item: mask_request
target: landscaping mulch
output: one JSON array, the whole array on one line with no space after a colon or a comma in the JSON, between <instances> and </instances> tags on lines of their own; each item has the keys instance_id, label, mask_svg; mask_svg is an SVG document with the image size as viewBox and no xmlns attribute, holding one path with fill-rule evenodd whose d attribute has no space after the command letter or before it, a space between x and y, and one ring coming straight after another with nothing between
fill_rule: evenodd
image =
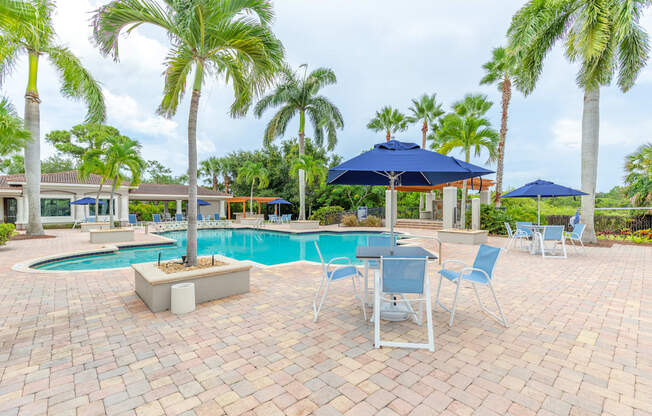
<instances>
[{"instance_id":1,"label":"landscaping mulch","mask_svg":"<svg viewBox=\"0 0 652 416\"><path fill-rule=\"evenodd\" d=\"M35 239L56 238L56 236L54 235L49 235L45 234L41 235L29 235L22 233L14 235L10 239L11 241L28 240Z\"/></svg>"},{"instance_id":2,"label":"landscaping mulch","mask_svg":"<svg viewBox=\"0 0 652 416\"><path fill-rule=\"evenodd\" d=\"M158 268L167 274L175 273L179 272L195 270L226 265L227 263L216 260L213 265L211 258L200 258L197 266L188 267L184 264L178 261L174 261L162 262Z\"/></svg>"}]
</instances>

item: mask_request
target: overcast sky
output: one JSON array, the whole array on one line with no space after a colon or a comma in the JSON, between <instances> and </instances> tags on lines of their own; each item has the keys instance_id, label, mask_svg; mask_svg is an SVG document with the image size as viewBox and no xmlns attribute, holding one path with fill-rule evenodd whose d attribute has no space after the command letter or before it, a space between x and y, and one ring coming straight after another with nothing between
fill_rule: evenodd
<instances>
[{"instance_id":1,"label":"overcast sky","mask_svg":"<svg viewBox=\"0 0 652 416\"><path fill-rule=\"evenodd\" d=\"M451 103L469 93L485 92L495 104L488 115L497 130L500 122L500 95L494 86L478 86L483 73L481 66L490 58L492 48L504 44L504 35L512 15L525 1L521 0L473 0L463 3L426 0L399 2L388 0L279 0L274 2L276 17L273 29L286 48L288 62L295 67L306 62L312 68L323 66L333 68L339 83L322 90L342 111L346 127L338 135L337 153L349 158L385 139L384 135L366 130L366 124L380 106L391 105L407 112L411 99L426 93L435 93L448 110ZM117 63L101 56L89 41L91 11L107 1L81 0L59 0L55 22L60 42L70 47L103 85L108 112L108 123L141 142L145 159L157 159L179 174L186 171L187 161L186 132L189 95L179 110L177 116L169 120L155 115L163 86L162 63L168 46L165 34L156 30L141 27L120 42L121 61ZM535 92L526 98L515 91L510 111L505 164L505 184L518 187L531 179L543 178L574 187L580 187L580 125L583 95L574 82L577 68L567 62L558 46L546 61L543 75ZM624 156L652 139L650 100L652 96L652 70L647 67L634 88L625 95L613 86L602 90L598 191L605 191L622 182ZM206 83L201 99L198 132L200 160L212 155L221 156L238 149L251 150L261 147L265 125L273 113L269 112L259 120L252 115L239 119L230 119L228 109L233 97L232 89L219 80ZM39 79L42 136L53 129L67 129L84 120L84 105L62 98L58 91L60 84L52 68L43 60ZM26 64L22 60L2 90L22 110L26 81ZM421 143L420 126L412 126L408 131L397 135L397 139ZM647 13L643 25L652 32L652 13ZM42 147L43 159L54 152L45 142ZM297 122L287 129L288 138L296 136ZM483 164L486 156L474 162Z\"/></svg>"}]
</instances>

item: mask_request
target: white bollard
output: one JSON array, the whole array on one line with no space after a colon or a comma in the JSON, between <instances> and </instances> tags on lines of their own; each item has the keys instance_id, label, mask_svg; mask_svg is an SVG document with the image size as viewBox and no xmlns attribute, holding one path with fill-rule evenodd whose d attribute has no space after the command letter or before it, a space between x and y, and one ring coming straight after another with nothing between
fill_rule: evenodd
<instances>
[{"instance_id":1,"label":"white bollard","mask_svg":"<svg viewBox=\"0 0 652 416\"><path fill-rule=\"evenodd\" d=\"M184 314L195 310L195 290L194 283L179 283L171 286L171 312L175 314Z\"/></svg>"}]
</instances>

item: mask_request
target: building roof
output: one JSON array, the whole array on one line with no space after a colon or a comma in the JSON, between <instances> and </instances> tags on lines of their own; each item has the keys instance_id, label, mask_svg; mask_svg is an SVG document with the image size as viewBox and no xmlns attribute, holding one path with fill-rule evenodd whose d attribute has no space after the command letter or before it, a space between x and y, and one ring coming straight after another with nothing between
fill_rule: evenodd
<instances>
[{"instance_id":1,"label":"building roof","mask_svg":"<svg viewBox=\"0 0 652 416\"><path fill-rule=\"evenodd\" d=\"M172 184L154 184L142 183L135 189L130 190L130 194L145 195L188 195L188 185ZM198 187L198 195L207 196L230 196L229 194L222 192L199 186Z\"/></svg>"},{"instance_id":2,"label":"building roof","mask_svg":"<svg viewBox=\"0 0 652 416\"><path fill-rule=\"evenodd\" d=\"M81 178L77 170L73 170L71 171L67 171L52 173L45 173L41 174L41 183L46 184L79 184L98 185L101 183L102 177L95 174L89 174L88 178L84 179ZM26 182L25 174L14 174L12 175L6 175L0 176L0 187L4 186L8 188L10 182L14 182L21 184ZM114 183L110 180L105 180L104 185L111 185ZM128 186L129 182L123 182L123 185Z\"/></svg>"}]
</instances>

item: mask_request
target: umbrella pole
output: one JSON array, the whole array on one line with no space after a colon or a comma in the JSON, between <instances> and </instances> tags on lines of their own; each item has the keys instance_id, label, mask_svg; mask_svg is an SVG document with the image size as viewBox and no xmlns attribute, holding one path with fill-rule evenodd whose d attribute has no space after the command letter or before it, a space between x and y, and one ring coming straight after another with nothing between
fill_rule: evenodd
<instances>
[{"instance_id":1,"label":"umbrella pole","mask_svg":"<svg viewBox=\"0 0 652 416\"><path fill-rule=\"evenodd\" d=\"M394 199L395 179L396 179L394 175L390 175L390 233L391 243L390 247L394 247L395 243L394 234ZM392 252L393 255L393 249Z\"/></svg>"},{"instance_id":2,"label":"umbrella pole","mask_svg":"<svg viewBox=\"0 0 652 416\"><path fill-rule=\"evenodd\" d=\"M540 225L540 208L541 196L539 195L537 196L538 204L538 225Z\"/></svg>"}]
</instances>

